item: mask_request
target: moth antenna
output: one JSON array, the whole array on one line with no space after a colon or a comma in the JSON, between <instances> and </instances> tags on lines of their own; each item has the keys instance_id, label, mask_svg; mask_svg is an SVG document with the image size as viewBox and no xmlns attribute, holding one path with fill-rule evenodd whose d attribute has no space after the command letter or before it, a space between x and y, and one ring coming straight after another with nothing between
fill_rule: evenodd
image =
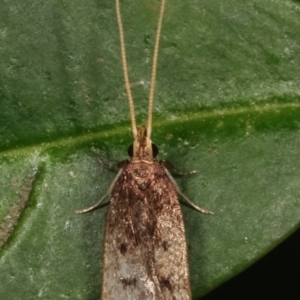
<instances>
[{"instance_id":1,"label":"moth antenna","mask_svg":"<svg viewBox=\"0 0 300 300\"><path fill-rule=\"evenodd\" d=\"M148 116L147 131L147 135L149 139L151 138L152 124L152 117L153 109L154 95L156 79L157 63L158 57L159 43L161 32L163 17L165 5L166 0L162 0L160 9L160 13L159 17L157 30L156 35L154 51L153 58L152 69L151 80L149 98Z\"/></svg>"},{"instance_id":2,"label":"moth antenna","mask_svg":"<svg viewBox=\"0 0 300 300\"><path fill-rule=\"evenodd\" d=\"M131 121L132 132L134 137L134 139L137 135L136 119L135 116L133 99L130 86L129 80L127 63L126 56L125 44L123 27L122 22L120 8L120 4L119 0L116 0L116 7L117 19L118 23L120 40L121 52L122 64L126 89L127 93L129 106Z\"/></svg>"}]
</instances>

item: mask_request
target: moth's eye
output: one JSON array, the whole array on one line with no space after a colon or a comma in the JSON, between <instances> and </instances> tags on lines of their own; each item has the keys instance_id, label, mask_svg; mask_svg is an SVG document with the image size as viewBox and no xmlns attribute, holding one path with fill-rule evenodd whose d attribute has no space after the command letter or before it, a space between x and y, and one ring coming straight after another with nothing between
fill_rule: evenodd
<instances>
[{"instance_id":1,"label":"moth's eye","mask_svg":"<svg viewBox=\"0 0 300 300\"><path fill-rule=\"evenodd\" d=\"M152 149L153 157L155 158L157 156L158 152L159 152L157 147L156 145L152 143ZM131 144L128 149L128 155L131 157L133 157L133 144Z\"/></svg>"},{"instance_id":2,"label":"moth's eye","mask_svg":"<svg viewBox=\"0 0 300 300\"><path fill-rule=\"evenodd\" d=\"M158 147L156 145L152 143L152 147L153 157L155 158L157 155L159 151L158 152Z\"/></svg>"},{"instance_id":3,"label":"moth's eye","mask_svg":"<svg viewBox=\"0 0 300 300\"><path fill-rule=\"evenodd\" d=\"M133 144L131 144L128 149L128 155L131 157L133 157Z\"/></svg>"}]
</instances>

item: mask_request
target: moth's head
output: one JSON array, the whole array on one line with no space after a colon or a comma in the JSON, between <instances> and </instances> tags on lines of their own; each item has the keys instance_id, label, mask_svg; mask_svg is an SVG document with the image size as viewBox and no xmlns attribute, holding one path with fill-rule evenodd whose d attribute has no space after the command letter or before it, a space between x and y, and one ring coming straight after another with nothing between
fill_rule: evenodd
<instances>
[{"instance_id":1,"label":"moth's head","mask_svg":"<svg viewBox=\"0 0 300 300\"><path fill-rule=\"evenodd\" d=\"M144 127L140 127L142 128L137 128L137 133L135 137L133 145L132 145L128 148L128 152L129 156L133 159L137 159L138 160L140 159L152 161L156 156L158 153L158 148L155 146L147 135L147 129Z\"/></svg>"}]
</instances>

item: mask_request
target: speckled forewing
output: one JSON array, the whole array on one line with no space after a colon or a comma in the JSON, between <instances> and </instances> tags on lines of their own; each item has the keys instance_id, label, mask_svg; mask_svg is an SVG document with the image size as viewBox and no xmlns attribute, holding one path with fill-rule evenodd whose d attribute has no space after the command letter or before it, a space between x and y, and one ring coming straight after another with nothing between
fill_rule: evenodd
<instances>
[{"instance_id":1,"label":"speckled forewing","mask_svg":"<svg viewBox=\"0 0 300 300\"><path fill-rule=\"evenodd\" d=\"M102 299L183 299L191 299L188 275L188 269L185 236L182 216L175 188L162 167L157 161L151 163L141 162L129 163L124 168L112 192L111 202L108 213L106 226L102 292Z\"/></svg>"}]
</instances>

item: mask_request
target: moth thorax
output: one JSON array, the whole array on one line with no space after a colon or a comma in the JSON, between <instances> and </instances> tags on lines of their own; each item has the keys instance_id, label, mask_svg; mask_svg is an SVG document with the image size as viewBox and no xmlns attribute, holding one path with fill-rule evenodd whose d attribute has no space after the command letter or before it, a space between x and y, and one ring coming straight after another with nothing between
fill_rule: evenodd
<instances>
[{"instance_id":1,"label":"moth thorax","mask_svg":"<svg viewBox=\"0 0 300 300\"><path fill-rule=\"evenodd\" d=\"M133 155L132 159L135 160L140 160L140 159L144 160L153 161L152 143L150 139L147 135L147 129L144 127L140 127L142 128L137 128L137 134L134 141L133 146Z\"/></svg>"}]
</instances>

